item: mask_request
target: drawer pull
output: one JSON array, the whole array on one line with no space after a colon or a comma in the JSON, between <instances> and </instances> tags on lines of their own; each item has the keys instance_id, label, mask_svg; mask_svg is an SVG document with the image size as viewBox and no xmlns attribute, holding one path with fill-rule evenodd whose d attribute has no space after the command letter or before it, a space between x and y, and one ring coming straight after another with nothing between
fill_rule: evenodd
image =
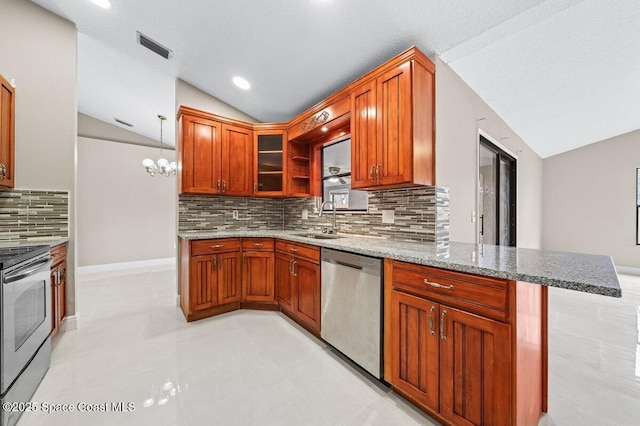
<instances>
[{"instance_id":1,"label":"drawer pull","mask_svg":"<svg viewBox=\"0 0 640 426\"><path fill-rule=\"evenodd\" d=\"M259 247L261 247L265 244L263 243L252 243L252 246Z\"/></svg>"},{"instance_id":2,"label":"drawer pull","mask_svg":"<svg viewBox=\"0 0 640 426\"><path fill-rule=\"evenodd\" d=\"M216 249L225 247L224 246L224 244L217 244L215 245L211 245L211 248Z\"/></svg>"},{"instance_id":3,"label":"drawer pull","mask_svg":"<svg viewBox=\"0 0 640 426\"><path fill-rule=\"evenodd\" d=\"M433 328L433 311L435 310L435 306L431 306L429 314L429 326L430 332L432 336L435 336L436 334L435 330Z\"/></svg>"},{"instance_id":4,"label":"drawer pull","mask_svg":"<svg viewBox=\"0 0 640 426\"><path fill-rule=\"evenodd\" d=\"M443 285L436 282L432 282L425 278L424 281L424 283L429 285L435 288L439 288L444 289L451 290L455 289L453 285Z\"/></svg>"},{"instance_id":5,"label":"drawer pull","mask_svg":"<svg viewBox=\"0 0 640 426\"><path fill-rule=\"evenodd\" d=\"M442 340L447 340L447 338L445 332L445 316L447 312L446 310L443 310L442 314L441 312L440 327L440 335Z\"/></svg>"},{"instance_id":6,"label":"drawer pull","mask_svg":"<svg viewBox=\"0 0 640 426\"><path fill-rule=\"evenodd\" d=\"M291 246L290 251L296 253L298 250L292 247Z\"/></svg>"}]
</instances>

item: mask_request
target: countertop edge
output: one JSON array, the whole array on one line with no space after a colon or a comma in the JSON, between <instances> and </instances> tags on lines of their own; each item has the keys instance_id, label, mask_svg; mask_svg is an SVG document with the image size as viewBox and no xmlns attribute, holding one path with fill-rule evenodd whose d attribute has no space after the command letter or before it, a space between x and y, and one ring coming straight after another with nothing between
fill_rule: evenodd
<instances>
[{"instance_id":1,"label":"countertop edge","mask_svg":"<svg viewBox=\"0 0 640 426\"><path fill-rule=\"evenodd\" d=\"M537 275L493 269L476 265L462 264L429 256L425 253L421 255L404 253L396 253L391 249L383 251L375 247L364 247L360 244L350 245L348 240L357 238L359 242L370 237L350 235L345 238L335 239L315 239L287 234L292 231L276 230L258 230L254 231L210 231L195 233L187 233L179 232L177 237L189 240L253 237L275 238L338 250L347 251L363 255L380 258L387 258L399 261L449 270L457 272L474 274L488 277L526 282L544 286L564 289L618 298L622 296L618 281L616 282L617 288L611 285L599 285L582 281L563 279L542 275ZM617 274L613 263L611 260L611 269L617 280ZM371 241L390 241L371 238ZM401 244L401 241L394 241L395 244ZM416 244L407 242L407 246ZM428 244L433 247L433 243L421 243ZM585 254L583 256L594 256ZM583 255L579 253L575 255Z\"/></svg>"}]
</instances>

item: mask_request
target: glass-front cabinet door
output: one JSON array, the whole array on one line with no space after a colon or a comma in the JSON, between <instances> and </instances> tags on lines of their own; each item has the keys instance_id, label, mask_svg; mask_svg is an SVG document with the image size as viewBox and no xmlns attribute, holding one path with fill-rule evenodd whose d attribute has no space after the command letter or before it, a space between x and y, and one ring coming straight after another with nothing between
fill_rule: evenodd
<instances>
[{"instance_id":1,"label":"glass-front cabinet door","mask_svg":"<svg viewBox=\"0 0 640 426\"><path fill-rule=\"evenodd\" d=\"M286 153L285 130L260 130L255 132L256 150L256 181L254 185L254 195L259 196L281 196L285 194L285 170L283 166Z\"/></svg>"}]
</instances>

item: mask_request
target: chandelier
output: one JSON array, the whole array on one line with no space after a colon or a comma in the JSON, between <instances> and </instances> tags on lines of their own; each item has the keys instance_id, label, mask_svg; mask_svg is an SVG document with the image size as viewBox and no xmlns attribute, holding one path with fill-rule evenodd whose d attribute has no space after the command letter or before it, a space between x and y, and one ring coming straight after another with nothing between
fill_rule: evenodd
<instances>
[{"instance_id":1,"label":"chandelier","mask_svg":"<svg viewBox=\"0 0 640 426\"><path fill-rule=\"evenodd\" d=\"M142 163L145 169L152 177L158 172L167 176L175 175L177 167L175 161L170 162L163 157L162 138L163 134L162 130L163 126L163 122L167 118L159 114L158 117L160 120L160 158L157 162L157 166L150 158L144 159Z\"/></svg>"}]
</instances>

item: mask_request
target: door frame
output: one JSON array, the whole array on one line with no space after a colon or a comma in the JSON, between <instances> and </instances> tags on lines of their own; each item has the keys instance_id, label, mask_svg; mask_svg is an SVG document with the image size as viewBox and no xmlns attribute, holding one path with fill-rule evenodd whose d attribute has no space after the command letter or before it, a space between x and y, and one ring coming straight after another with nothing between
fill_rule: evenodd
<instances>
[{"instance_id":1,"label":"door frame","mask_svg":"<svg viewBox=\"0 0 640 426\"><path fill-rule=\"evenodd\" d=\"M475 223L475 234L474 239L476 244L479 244L479 232L480 222L478 214L480 211L480 198L479 194L480 186L479 170L480 164L480 137L483 137L496 147L511 157L515 160L515 208L514 210L516 222L516 226L514 230L514 237L516 247L517 245L517 225L519 221L518 218L518 180L518 168L517 166L518 158L517 154L505 146L487 132L478 126L477 129L476 142L475 189L475 211L473 216Z\"/></svg>"}]
</instances>

